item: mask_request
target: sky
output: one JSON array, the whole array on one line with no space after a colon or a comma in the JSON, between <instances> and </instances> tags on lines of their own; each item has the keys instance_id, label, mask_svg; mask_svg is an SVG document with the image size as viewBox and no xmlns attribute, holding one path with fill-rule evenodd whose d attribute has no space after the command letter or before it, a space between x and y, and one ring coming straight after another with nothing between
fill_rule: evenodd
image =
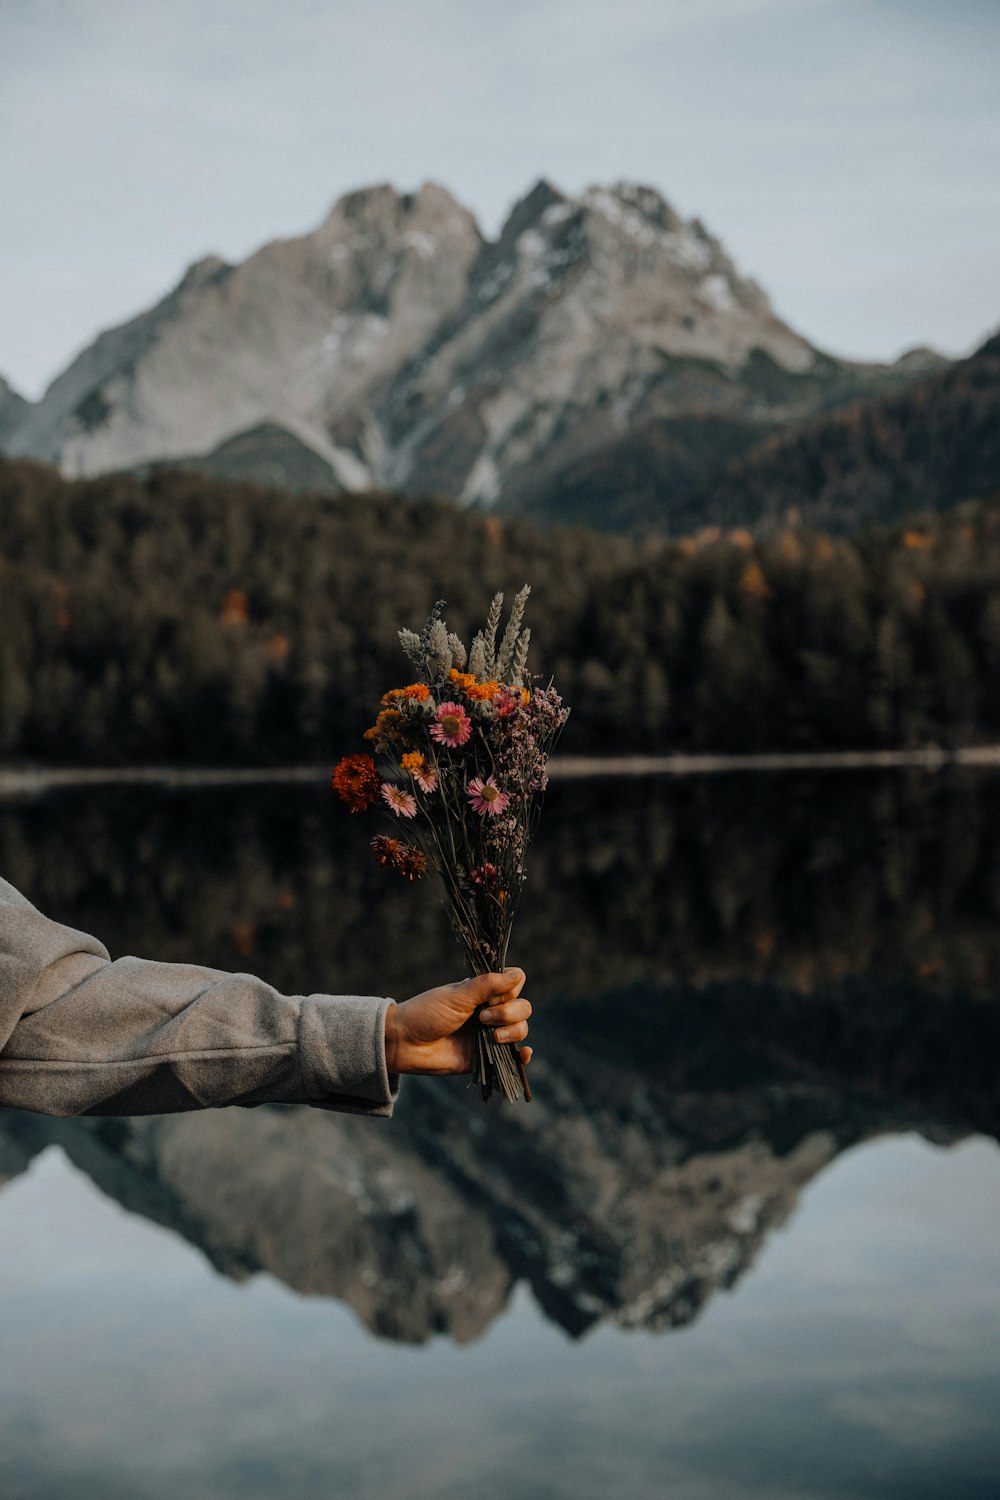
<instances>
[{"instance_id":1,"label":"sky","mask_svg":"<svg viewBox=\"0 0 1000 1500\"><path fill-rule=\"evenodd\" d=\"M116 0L0 0L0 374L33 398L96 333L155 302L204 253L240 259L267 240L309 230L344 191L387 180L403 191L438 180L475 212L485 233L493 236L513 203L542 175L567 193L622 179L653 185L686 217L698 215L795 328L830 353L884 360L923 343L955 356L969 351L1000 323L1000 3L996 0L500 0Z\"/></svg>"}]
</instances>

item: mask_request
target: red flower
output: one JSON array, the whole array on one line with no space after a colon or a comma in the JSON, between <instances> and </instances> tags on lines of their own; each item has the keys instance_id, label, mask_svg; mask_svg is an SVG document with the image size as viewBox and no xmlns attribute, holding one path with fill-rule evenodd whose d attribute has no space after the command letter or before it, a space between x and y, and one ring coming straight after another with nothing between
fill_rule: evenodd
<instances>
[{"instance_id":1,"label":"red flower","mask_svg":"<svg viewBox=\"0 0 1000 1500\"><path fill-rule=\"evenodd\" d=\"M367 810L379 796L381 781L372 758L363 754L354 754L341 759L332 771L331 784L351 813Z\"/></svg>"}]
</instances>

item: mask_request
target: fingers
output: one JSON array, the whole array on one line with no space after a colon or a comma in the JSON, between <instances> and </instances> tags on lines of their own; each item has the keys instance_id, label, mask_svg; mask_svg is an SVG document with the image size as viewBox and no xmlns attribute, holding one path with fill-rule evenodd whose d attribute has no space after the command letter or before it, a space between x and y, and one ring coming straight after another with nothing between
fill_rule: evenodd
<instances>
[{"instance_id":1,"label":"fingers","mask_svg":"<svg viewBox=\"0 0 1000 1500\"><path fill-rule=\"evenodd\" d=\"M531 1003L524 997L490 1006L480 1011L480 1020L487 1025L505 1025L528 1019L532 1013Z\"/></svg>"},{"instance_id":2,"label":"fingers","mask_svg":"<svg viewBox=\"0 0 1000 1500\"><path fill-rule=\"evenodd\" d=\"M496 1041L501 1042L513 1042L522 1040L528 1033L528 1025L525 1020L512 1025L495 1028L493 1034Z\"/></svg>"},{"instance_id":3,"label":"fingers","mask_svg":"<svg viewBox=\"0 0 1000 1500\"><path fill-rule=\"evenodd\" d=\"M510 1042L523 1040L528 1033L528 1024L527 1017L531 1012L530 1002L524 1001L513 1002L493 1013L501 1023L493 1026L493 1036L497 1042ZM481 1017L485 1024L493 1024L488 1020L489 1012L482 1012Z\"/></svg>"},{"instance_id":4,"label":"fingers","mask_svg":"<svg viewBox=\"0 0 1000 1500\"><path fill-rule=\"evenodd\" d=\"M521 1041L528 1033L527 1019L532 1014L532 1007L529 1001L522 997L491 1006L480 1011L480 1019L483 1023L494 1027L493 1037L499 1042Z\"/></svg>"},{"instance_id":5,"label":"fingers","mask_svg":"<svg viewBox=\"0 0 1000 1500\"><path fill-rule=\"evenodd\" d=\"M523 1046L518 1049L522 1064L526 1066L530 1061L533 1054L533 1048L530 1046Z\"/></svg>"}]
</instances>

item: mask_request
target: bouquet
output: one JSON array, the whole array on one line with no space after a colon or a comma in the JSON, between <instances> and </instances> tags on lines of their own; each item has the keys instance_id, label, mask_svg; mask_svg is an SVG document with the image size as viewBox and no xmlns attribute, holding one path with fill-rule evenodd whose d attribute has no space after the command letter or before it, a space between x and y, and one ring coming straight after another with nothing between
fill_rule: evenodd
<instances>
[{"instance_id":1,"label":"bouquet","mask_svg":"<svg viewBox=\"0 0 1000 1500\"><path fill-rule=\"evenodd\" d=\"M516 596L501 637L503 593L494 596L484 630L476 635L469 650L443 621L444 600L436 603L420 634L403 628L398 635L415 680L383 694L376 722L365 734L374 754L347 755L333 769L332 784L352 814L377 806L393 821L394 833L373 838L371 848L381 864L413 882L432 869L468 961L476 974L505 968L509 940L525 876L525 852L537 823L547 779L546 762L570 713L552 686L533 685L526 673L530 631L522 628L527 586ZM474 1074L484 1101L497 1089L508 1102L531 1097L516 1043L497 1043L489 1029L477 1025Z\"/></svg>"}]
</instances>

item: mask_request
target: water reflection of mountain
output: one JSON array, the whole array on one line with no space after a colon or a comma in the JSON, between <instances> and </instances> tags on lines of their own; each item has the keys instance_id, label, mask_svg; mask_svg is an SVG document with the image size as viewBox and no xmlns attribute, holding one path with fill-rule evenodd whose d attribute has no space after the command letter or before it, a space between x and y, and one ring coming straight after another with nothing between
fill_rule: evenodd
<instances>
[{"instance_id":1,"label":"water reflection of mountain","mask_svg":"<svg viewBox=\"0 0 1000 1500\"><path fill-rule=\"evenodd\" d=\"M481 1110L461 1086L410 1080L392 1124L281 1107L142 1119L54 1121L15 1113L0 1117L0 1171L14 1176L45 1145L57 1141L98 1185L129 1208L180 1231L230 1277L267 1270L301 1293L342 1298L374 1332L415 1343L441 1331L462 1341L481 1333L502 1310L516 1281L526 1279L547 1316L575 1334L604 1319L629 1327L667 1328L689 1322L718 1288L732 1286L753 1261L770 1231L788 1217L802 1188L843 1149L877 1133L914 1128L943 1143L975 1130L1000 1135L1000 1085L994 1064L1000 1039L1000 1008L900 987L848 982L805 997L767 985L737 983L665 990L634 989L564 1009L549 1029L533 1105L503 1112Z\"/></svg>"},{"instance_id":2,"label":"water reflection of mountain","mask_svg":"<svg viewBox=\"0 0 1000 1500\"><path fill-rule=\"evenodd\" d=\"M476 1337L500 1313L515 1282L527 1279L546 1314L575 1334L606 1318L627 1326L665 1327L688 1322L718 1287L734 1284L816 1173L841 1150L878 1132L913 1128L944 1142L976 1130L1000 1136L1000 1007L991 1005L1000 970L1000 777L764 779L556 786L533 860L516 949L536 1002L536 1101L526 1109L483 1111L460 1086L410 1080L391 1124L302 1110L266 1109L127 1121L52 1121L13 1113L0 1117L0 1179L17 1175L44 1144L55 1142L121 1203L185 1234L222 1271L237 1278L265 1268L302 1293L342 1297L374 1331L399 1340ZM400 996L450 974L451 939L430 893L387 882L365 855L371 828L337 813L324 791L67 794L0 808L0 869L50 913L99 933L113 950L252 968L287 990L379 988Z\"/></svg>"}]
</instances>

